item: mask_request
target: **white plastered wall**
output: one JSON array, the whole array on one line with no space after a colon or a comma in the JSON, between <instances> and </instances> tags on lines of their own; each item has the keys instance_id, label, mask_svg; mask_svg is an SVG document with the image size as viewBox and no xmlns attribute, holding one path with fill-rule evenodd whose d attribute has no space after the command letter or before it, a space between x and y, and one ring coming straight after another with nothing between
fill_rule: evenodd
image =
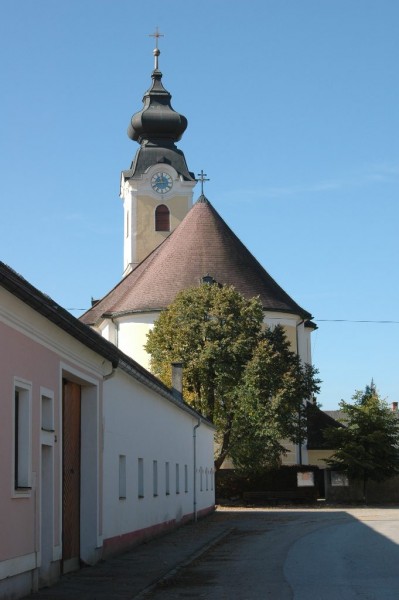
<instances>
[{"instance_id":1,"label":"white plastered wall","mask_svg":"<svg viewBox=\"0 0 399 600\"><path fill-rule=\"evenodd\" d=\"M147 341L147 334L153 327L160 313L158 312L145 312L131 314L125 317L118 318L117 326L118 328L118 348L123 352L135 360L145 368L149 370L150 361L150 357L144 348Z\"/></svg>"},{"instance_id":2,"label":"white plastered wall","mask_svg":"<svg viewBox=\"0 0 399 600\"><path fill-rule=\"evenodd\" d=\"M149 530L162 523L178 522L183 518L193 514L194 508L193 482L194 478L194 450L193 435L198 419L119 370L104 385L104 539L111 539L145 529ZM214 505L213 464L213 428L202 422L196 430L197 498L197 511L208 509ZM126 498L119 498L119 456L126 456ZM143 461L144 480L143 485L143 497L139 497L139 472L138 459ZM157 461L158 475L157 496L153 493L153 461ZM165 462L169 463L170 480L169 494L166 493ZM176 464L179 464L180 488L178 494L176 488ZM203 479L202 491L200 479L201 469L204 477L207 469L208 477L208 490ZM188 472L188 491L185 491L185 464Z\"/></svg>"}]
</instances>

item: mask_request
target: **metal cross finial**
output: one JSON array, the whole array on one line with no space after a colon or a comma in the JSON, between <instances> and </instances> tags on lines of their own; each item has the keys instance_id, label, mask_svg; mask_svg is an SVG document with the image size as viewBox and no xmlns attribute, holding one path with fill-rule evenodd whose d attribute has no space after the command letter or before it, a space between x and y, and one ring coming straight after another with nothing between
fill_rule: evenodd
<instances>
[{"instance_id":1,"label":"metal cross finial","mask_svg":"<svg viewBox=\"0 0 399 600\"><path fill-rule=\"evenodd\" d=\"M157 26L154 34L149 34L149 37L154 37L156 40L156 49L158 49L158 41L159 37L164 37L164 34L161 34L159 31L159 30L158 26Z\"/></svg>"},{"instance_id":2,"label":"metal cross finial","mask_svg":"<svg viewBox=\"0 0 399 600\"><path fill-rule=\"evenodd\" d=\"M203 195L204 182L206 181L210 181L210 179L206 178L207 174L202 170L201 171L198 175L199 180L201 183L201 195Z\"/></svg>"},{"instance_id":3,"label":"metal cross finial","mask_svg":"<svg viewBox=\"0 0 399 600\"><path fill-rule=\"evenodd\" d=\"M154 34L149 34L149 37L154 37L156 41L156 47L153 52L155 59L154 63L155 62L154 66L155 70L158 70L158 58L160 54L160 50L158 48L158 41L159 37L164 37L164 34L161 34L158 29L158 25Z\"/></svg>"}]
</instances>

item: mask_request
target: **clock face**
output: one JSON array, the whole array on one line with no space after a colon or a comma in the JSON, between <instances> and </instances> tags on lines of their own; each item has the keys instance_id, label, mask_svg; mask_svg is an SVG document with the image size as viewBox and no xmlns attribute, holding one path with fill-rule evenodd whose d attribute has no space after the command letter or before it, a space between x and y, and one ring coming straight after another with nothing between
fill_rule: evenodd
<instances>
[{"instance_id":1,"label":"clock face","mask_svg":"<svg viewBox=\"0 0 399 600\"><path fill-rule=\"evenodd\" d=\"M151 185L154 191L161 194L164 194L171 190L173 184L172 178L168 173L164 172L157 172L152 176L151 181Z\"/></svg>"}]
</instances>

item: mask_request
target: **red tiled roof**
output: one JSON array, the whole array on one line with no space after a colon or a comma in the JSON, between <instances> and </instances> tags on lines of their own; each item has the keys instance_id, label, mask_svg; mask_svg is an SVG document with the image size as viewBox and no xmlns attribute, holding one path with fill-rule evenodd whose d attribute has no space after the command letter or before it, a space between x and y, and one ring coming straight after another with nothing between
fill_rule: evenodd
<instances>
[{"instance_id":1,"label":"red tiled roof","mask_svg":"<svg viewBox=\"0 0 399 600\"><path fill-rule=\"evenodd\" d=\"M159 246L101 300L80 318L85 324L95 324L104 316L113 316L135 312L165 309L180 291L199 284L204 276L209 274L219 283L233 286L247 298L259 296L265 310L293 313L307 319L311 318L310 314L299 306L271 277L227 225L208 200L202 195L182 222L163 243Z\"/></svg>"}]
</instances>

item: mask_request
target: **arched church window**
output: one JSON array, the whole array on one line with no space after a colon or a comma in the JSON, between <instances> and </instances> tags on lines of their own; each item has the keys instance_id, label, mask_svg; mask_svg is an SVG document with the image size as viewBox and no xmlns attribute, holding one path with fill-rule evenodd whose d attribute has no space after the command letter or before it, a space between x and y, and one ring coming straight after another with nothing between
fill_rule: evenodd
<instances>
[{"instance_id":1,"label":"arched church window","mask_svg":"<svg viewBox=\"0 0 399 600\"><path fill-rule=\"evenodd\" d=\"M163 204L158 206L157 207L155 213L155 231L170 231L170 213L168 207Z\"/></svg>"}]
</instances>

